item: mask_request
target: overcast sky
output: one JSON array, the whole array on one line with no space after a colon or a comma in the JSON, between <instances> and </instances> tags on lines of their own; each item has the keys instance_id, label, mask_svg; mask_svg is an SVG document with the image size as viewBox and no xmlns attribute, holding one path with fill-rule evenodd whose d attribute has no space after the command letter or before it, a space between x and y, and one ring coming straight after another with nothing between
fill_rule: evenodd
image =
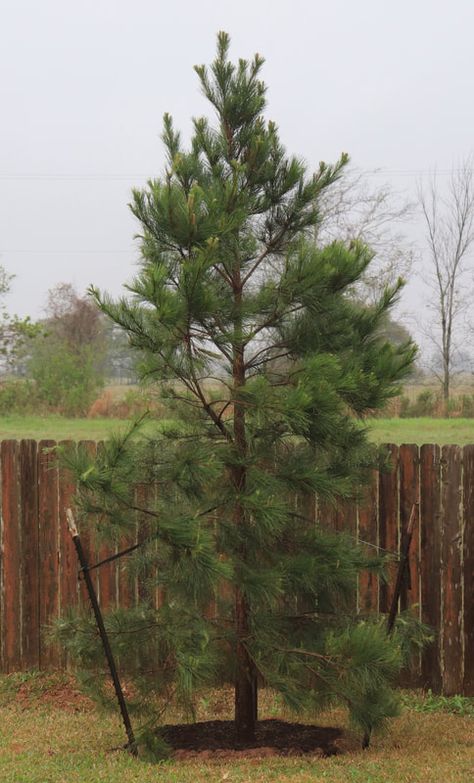
<instances>
[{"instance_id":1,"label":"overcast sky","mask_svg":"<svg viewBox=\"0 0 474 783\"><path fill-rule=\"evenodd\" d=\"M0 0L0 263L16 276L8 303L9 311L40 316L47 290L60 281L71 282L83 291L90 282L116 293L132 273L137 254L132 237L137 228L127 209L130 189L161 173L164 157L159 137L162 114L168 110L187 137L192 116L208 111L191 66L213 60L216 32L222 28L232 35L232 57L250 57L257 51L265 57L264 78L268 85L268 116L277 122L287 151L303 156L312 168L321 160L332 161L343 151L348 151L356 168L382 170L378 180L391 182L397 190L413 194L417 178L436 166L442 175L474 148L474 0L261 0L174 2L143 0ZM412 310L423 296L421 284L412 284L404 302Z\"/></svg>"}]
</instances>

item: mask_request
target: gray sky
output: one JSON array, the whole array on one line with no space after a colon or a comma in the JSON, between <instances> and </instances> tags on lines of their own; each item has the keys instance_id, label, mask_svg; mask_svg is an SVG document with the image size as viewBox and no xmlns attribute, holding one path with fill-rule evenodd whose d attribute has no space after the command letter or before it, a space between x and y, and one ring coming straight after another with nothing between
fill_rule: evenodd
<instances>
[{"instance_id":1,"label":"gray sky","mask_svg":"<svg viewBox=\"0 0 474 783\"><path fill-rule=\"evenodd\" d=\"M213 60L216 32L222 28L232 35L232 57L251 57L257 50L265 57L264 78L270 88L268 116L277 121L287 151L303 156L310 166L335 159L343 150L350 153L354 165L363 169L383 168L380 181L390 181L397 190L413 194L417 178L435 166L443 173L473 150L474 108L473 0L320 0L240 0L236 2L132 0L0 0L0 262L16 277L8 303L9 311L40 316L47 290L59 281L74 283L81 291L91 282L116 294L132 272L137 253L133 243L134 223L126 208L131 188L162 172L163 156L159 136L163 112L169 111L186 136L190 130L190 117L208 111L191 66ZM405 306L413 310L423 295L420 281L412 284L405 297Z\"/></svg>"}]
</instances>

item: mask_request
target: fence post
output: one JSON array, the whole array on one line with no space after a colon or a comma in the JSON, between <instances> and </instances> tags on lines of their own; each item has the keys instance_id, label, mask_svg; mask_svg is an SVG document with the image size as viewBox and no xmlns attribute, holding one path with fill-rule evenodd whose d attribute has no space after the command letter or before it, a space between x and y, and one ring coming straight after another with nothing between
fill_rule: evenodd
<instances>
[{"instance_id":1,"label":"fence post","mask_svg":"<svg viewBox=\"0 0 474 783\"><path fill-rule=\"evenodd\" d=\"M447 695L462 693L462 635L461 631L462 617L461 549L462 545L462 509L461 505L462 489L462 478L461 449L457 446L442 446L442 486L441 497L442 519L442 596L443 618L442 641L443 667L443 693Z\"/></svg>"},{"instance_id":2,"label":"fence post","mask_svg":"<svg viewBox=\"0 0 474 783\"><path fill-rule=\"evenodd\" d=\"M38 669L40 664L40 576L39 543L38 488L37 442L33 440L21 440L19 448L19 470L21 509L20 522L22 546L21 550L22 622L22 669Z\"/></svg>"},{"instance_id":3,"label":"fence post","mask_svg":"<svg viewBox=\"0 0 474 783\"><path fill-rule=\"evenodd\" d=\"M1 467L3 538L2 544L3 578L3 598L2 602L3 626L2 632L3 652L3 666L5 673L21 670L21 548L20 525L20 508L18 443L13 440L4 440L1 444Z\"/></svg>"},{"instance_id":4,"label":"fence post","mask_svg":"<svg viewBox=\"0 0 474 783\"><path fill-rule=\"evenodd\" d=\"M467 696L474 696L474 445L468 445L463 448L463 489L464 545L463 556L464 578L464 673L463 693Z\"/></svg>"},{"instance_id":5,"label":"fence post","mask_svg":"<svg viewBox=\"0 0 474 783\"><path fill-rule=\"evenodd\" d=\"M434 632L434 641L423 650L421 663L422 685L439 693L442 687L441 662L441 513L440 505L441 499L441 451L439 445L427 444L420 448L420 521L421 543L421 599L422 619Z\"/></svg>"}]
</instances>

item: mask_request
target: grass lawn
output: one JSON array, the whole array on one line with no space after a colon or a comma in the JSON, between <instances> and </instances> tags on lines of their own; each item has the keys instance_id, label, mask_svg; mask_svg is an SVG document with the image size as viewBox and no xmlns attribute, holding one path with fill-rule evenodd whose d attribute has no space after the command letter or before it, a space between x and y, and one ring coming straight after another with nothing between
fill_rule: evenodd
<instances>
[{"instance_id":1,"label":"grass lawn","mask_svg":"<svg viewBox=\"0 0 474 783\"><path fill-rule=\"evenodd\" d=\"M463 714L452 714L435 703L428 704L428 711L416 712L420 707L420 697L408 696L409 705L400 718L393 721L384 736L375 737L370 751L361 751L357 737L348 730L340 744L341 754L324 759L306 756L235 759L168 761L156 765L136 759L117 749L123 742L123 729L117 720L103 715L87 704L67 697L59 682L64 675L46 678L42 674L34 678L33 689L28 683L28 675L14 675L0 680L0 702L3 706L0 724L0 780L4 783L152 783L213 783L221 780L230 783L260 783L271 781L346 783L466 783L474 776L474 703L471 699ZM220 706L218 718L227 717L231 696L219 691L203 701L198 718L205 719ZM334 711L320 716L319 724L340 725L344 722L343 712ZM262 710L269 717L279 716L276 700L265 694ZM16 684L12 690L12 678Z\"/></svg>"},{"instance_id":2,"label":"grass lawn","mask_svg":"<svg viewBox=\"0 0 474 783\"><path fill-rule=\"evenodd\" d=\"M18 439L26 438L41 439L71 439L76 440L85 439L100 440L106 438L110 433L126 427L126 422L119 419L69 419L59 416L29 416L11 415L0 417L0 440L9 438ZM369 424L371 438L378 443L390 442L399 443L430 443L463 445L474 442L474 419L436 419L428 418L406 419L394 418L390 419L373 419ZM166 426L166 420L160 420L158 426ZM145 427L154 427L152 422Z\"/></svg>"},{"instance_id":3,"label":"grass lawn","mask_svg":"<svg viewBox=\"0 0 474 783\"><path fill-rule=\"evenodd\" d=\"M466 419L456 418L450 419L428 418L393 418L389 419L373 419L370 425L370 437L378 443L415 443L419 445L426 443L436 443L441 445L450 444L464 445L474 443L474 419Z\"/></svg>"},{"instance_id":4,"label":"grass lawn","mask_svg":"<svg viewBox=\"0 0 474 783\"><path fill-rule=\"evenodd\" d=\"M105 439L110 433L122 430L127 426L127 422L121 419L103 418L84 419L78 418L69 419L58 415L42 416L24 416L16 415L0 416L0 440L7 439L50 439L59 440L66 439L79 440L83 439L100 440ZM164 423L160 421L160 426Z\"/></svg>"}]
</instances>

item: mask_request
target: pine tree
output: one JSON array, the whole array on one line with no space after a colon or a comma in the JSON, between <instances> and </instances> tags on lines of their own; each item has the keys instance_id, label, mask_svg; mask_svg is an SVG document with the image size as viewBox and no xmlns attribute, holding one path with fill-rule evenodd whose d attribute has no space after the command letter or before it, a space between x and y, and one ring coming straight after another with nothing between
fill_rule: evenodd
<instances>
[{"instance_id":1,"label":"pine tree","mask_svg":"<svg viewBox=\"0 0 474 783\"><path fill-rule=\"evenodd\" d=\"M165 115L163 137L168 162L163 177L134 192L131 208L141 227L141 269L118 302L94 289L93 294L103 312L124 329L132 346L141 354L141 378L158 383L177 423L140 438L117 437L106 443L94 463L83 453L75 462L83 510L97 514L99 530L106 536L134 536L137 519L142 546L131 564L140 580L140 605L113 613L107 618L122 666L146 700L173 695L192 710L194 695L202 685L232 681L235 687L235 720L238 739L251 739L255 732L259 681L277 689L293 709L312 709L335 699L347 704L353 719L364 729L373 729L397 709L391 683L400 668L400 646L396 635L388 640L380 623L352 615L350 598L360 569L381 567L378 559L369 560L350 538L312 523L304 509L315 496L324 504L353 499L378 458L367 438L363 415L383 406L413 364L414 344L390 345L379 334L403 282L386 291L376 306L366 308L351 299L351 290L370 265L372 252L359 242L315 245L320 195L339 178L348 160L345 154L333 165L320 164L316 174L307 174L305 163L285 153L275 124L264 119L266 86L260 79L262 57L234 64L228 60L229 36L220 32L215 62L195 69L217 122L196 118L190 148L185 150L169 115ZM92 634L73 635L66 621L62 633L84 663L93 661ZM134 484L142 483L149 488L137 498ZM161 607L155 609L156 590L161 589Z\"/></svg>"}]
</instances>

